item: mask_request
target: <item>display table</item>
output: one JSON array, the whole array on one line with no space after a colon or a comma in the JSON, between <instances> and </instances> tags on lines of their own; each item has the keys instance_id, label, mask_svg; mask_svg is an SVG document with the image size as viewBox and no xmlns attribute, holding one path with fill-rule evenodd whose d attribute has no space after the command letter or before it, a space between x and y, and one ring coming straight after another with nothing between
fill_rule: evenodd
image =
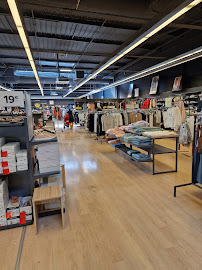
<instances>
[{"instance_id":1,"label":"display table","mask_svg":"<svg viewBox=\"0 0 202 270\"><path fill-rule=\"evenodd\" d=\"M153 175L158 174L169 173L173 172L177 172L178 154L178 134L174 135L172 134L171 136L157 137L153 136L151 139L152 141L151 145L145 146L138 145L138 146L124 141L123 139L119 138L118 138L121 142L126 143L130 145L130 147L124 146L126 147L119 148L115 148L116 150L121 152L128 156L132 160L138 162L151 162L152 164L152 173ZM171 154L169 153L174 153L175 155L175 166L174 170L163 171L161 172L156 172L155 167L155 155L164 154ZM128 154L127 151L133 149L133 146L146 152L149 156L153 156L151 158L151 160L147 160L143 161L137 160ZM156 140L161 140L164 139L175 139L176 141L175 145L175 149L172 149L156 144ZM114 138L115 138L115 136L111 136ZM107 134L110 136L112 135Z\"/></svg>"}]
</instances>

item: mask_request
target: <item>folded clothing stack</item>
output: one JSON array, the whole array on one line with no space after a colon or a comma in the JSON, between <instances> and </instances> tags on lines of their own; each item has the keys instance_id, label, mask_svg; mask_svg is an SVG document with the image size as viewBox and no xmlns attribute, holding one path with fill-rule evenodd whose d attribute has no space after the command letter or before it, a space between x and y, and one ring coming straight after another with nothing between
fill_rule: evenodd
<instances>
[{"instance_id":1,"label":"folded clothing stack","mask_svg":"<svg viewBox=\"0 0 202 270\"><path fill-rule=\"evenodd\" d=\"M149 123L145 121L137 121L139 122L132 123L128 125L125 129L126 131L130 130L134 127L142 126L143 127L148 127L149 125Z\"/></svg>"},{"instance_id":2,"label":"folded clothing stack","mask_svg":"<svg viewBox=\"0 0 202 270\"><path fill-rule=\"evenodd\" d=\"M128 150L127 153L128 155L132 156L132 154L139 154L141 152L137 150Z\"/></svg>"},{"instance_id":3,"label":"folded clothing stack","mask_svg":"<svg viewBox=\"0 0 202 270\"><path fill-rule=\"evenodd\" d=\"M117 148L125 147L125 144L119 143L115 144L112 144L112 147Z\"/></svg>"},{"instance_id":4,"label":"folded clothing stack","mask_svg":"<svg viewBox=\"0 0 202 270\"><path fill-rule=\"evenodd\" d=\"M118 138L120 138L126 133L118 128L112 128L114 129L110 129L106 131L106 134L114 136Z\"/></svg>"},{"instance_id":5,"label":"folded clothing stack","mask_svg":"<svg viewBox=\"0 0 202 270\"><path fill-rule=\"evenodd\" d=\"M109 140L108 143L109 144L111 145L121 143L121 141L117 139L113 140Z\"/></svg>"},{"instance_id":6,"label":"folded clothing stack","mask_svg":"<svg viewBox=\"0 0 202 270\"><path fill-rule=\"evenodd\" d=\"M151 159L151 157L143 153L139 153L137 154L132 154L132 157L137 160L140 161L150 161Z\"/></svg>"},{"instance_id":7,"label":"folded clothing stack","mask_svg":"<svg viewBox=\"0 0 202 270\"><path fill-rule=\"evenodd\" d=\"M133 127L133 130L136 135L142 135L144 131L145 132L149 132L158 131L162 131L163 129L155 127L146 127L140 126L138 127Z\"/></svg>"},{"instance_id":8,"label":"folded clothing stack","mask_svg":"<svg viewBox=\"0 0 202 270\"><path fill-rule=\"evenodd\" d=\"M151 144L151 138L150 138L143 136L134 136L133 139L132 144L138 146L150 146Z\"/></svg>"},{"instance_id":9,"label":"folded clothing stack","mask_svg":"<svg viewBox=\"0 0 202 270\"><path fill-rule=\"evenodd\" d=\"M129 133L127 134L126 134L121 138L126 142L132 144L132 143L134 136L133 134Z\"/></svg>"},{"instance_id":10,"label":"folded clothing stack","mask_svg":"<svg viewBox=\"0 0 202 270\"><path fill-rule=\"evenodd\" d=\"M155 138L170 137L178 137L178 134L174 132L166 131L152 131L148 132L143 132L143 135L151 138Z\"/></svg>"}]
</instances>

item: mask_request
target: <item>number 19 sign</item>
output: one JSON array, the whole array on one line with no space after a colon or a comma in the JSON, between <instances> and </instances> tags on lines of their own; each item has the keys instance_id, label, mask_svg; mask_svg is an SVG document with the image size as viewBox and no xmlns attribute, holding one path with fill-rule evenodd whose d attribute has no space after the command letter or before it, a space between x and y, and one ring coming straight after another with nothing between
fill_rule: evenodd
<instances>
[{"instance_id":1,"label":"number 19 sign","mask_svg":"<svg viewBox=\"0 0 202 270\"><path fill-rule=\"evenodd\" d=\"M0 106L9 107L24 107L24 93L21 91L0 91Z\"/></svg>"}]
</instances>

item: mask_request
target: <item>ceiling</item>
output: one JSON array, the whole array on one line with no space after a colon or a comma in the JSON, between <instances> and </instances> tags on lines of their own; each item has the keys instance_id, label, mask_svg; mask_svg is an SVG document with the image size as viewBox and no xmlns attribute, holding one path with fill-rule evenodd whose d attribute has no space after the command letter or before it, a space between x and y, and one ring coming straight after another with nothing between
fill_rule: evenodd
<instances>
[{"instance_id":1,"label":"ceiling","mask_svg":"<svg viewBox=\"0 0 202 270\"><path fill-rule=\"evenodd\" d=\"M103 64L132 41L184 1L177 0L113 0L109 1L105 0L71 0L67 1L61 0L35 1L18 0L17 3L23 18L25 28L44 92L45 96L55 95L62 96L67 92L70 86L75 86L82 80L77 72L84 72L85 77ZM95 79L91 80L71 94L70 97L76 97L112 82L120 72L124 72L125 76L179 54L195 48L201 45L202 35L202 21L201 14L202 4L199 4L160 32L149 39L99 74ZM0 13L0 84L13 89L25 89L33 95L40 95L40 91L33 73L6 0L1 0ZM69 83L58 84L61 77ZM63 72L65 68L69 68L72 72Z\"/></svg>"}]
</instances>

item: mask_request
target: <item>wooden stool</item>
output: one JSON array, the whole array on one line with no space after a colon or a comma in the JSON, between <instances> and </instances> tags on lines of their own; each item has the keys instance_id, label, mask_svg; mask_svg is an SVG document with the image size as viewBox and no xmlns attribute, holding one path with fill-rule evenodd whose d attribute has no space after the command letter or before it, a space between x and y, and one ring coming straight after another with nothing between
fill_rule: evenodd
<instances>
[{"instance_id":1,"label":"wooden stool","mask_svg":"<svg viewBox=\"0 0 202 270\"><path fill-rule=\"evenodd\" d=\"M63 203L62 194L61 185L56 185L52 186L49 186L36 188L35 187L32 201L33 203L33 211L34 219L35 231L37 235L38 212L37 206L40 205L47 203L60 201L61 203L61 207L62 225L64 229L64 220Z\"/></svg>"}]
</instances>

